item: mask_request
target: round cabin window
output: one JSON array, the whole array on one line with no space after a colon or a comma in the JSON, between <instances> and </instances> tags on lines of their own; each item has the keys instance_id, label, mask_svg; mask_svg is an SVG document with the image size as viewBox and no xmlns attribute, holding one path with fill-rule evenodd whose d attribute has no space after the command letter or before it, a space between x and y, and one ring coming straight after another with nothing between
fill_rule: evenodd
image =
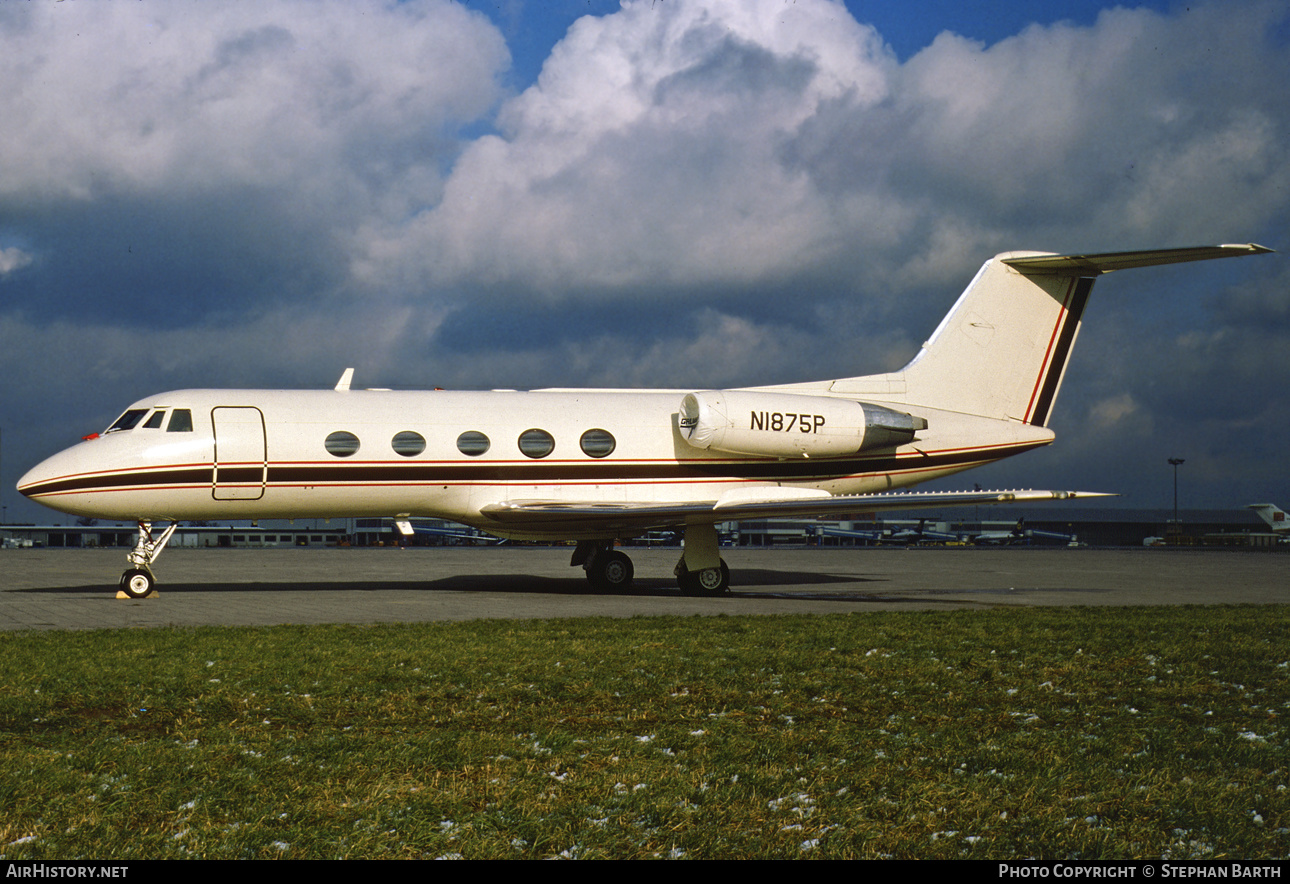
<instances>
[{"instance_id":1,"label":"round cabin window","mask_svg":"<svg viewBox=\"0 0 1290 884\"><path fill-rule=\"evenodd\" d=\"M615 450L616 440L609 432L602 429L590 429L581 435L580 444L582 451L587 455L594 458L602 458L607 456Z\"/></svg>"},{"instance_id":2,"label":"round cabin window","mask_svg":"<svg viewBox=\"0 0 1290 884\"><path fill-rule=\"evenodd\" d=\"M554 439L547 431L535 428L524 431L519 437L518 442L521 453L531 458L541 458L550 454L554 448Z\"/></svg>"},{"instance_id":3,"label":"round cabin window","mask_svg":"<svg viewBox=\"0 0 1290 884\"><path fill-rule=\"evenodd\" d=\"M354 454L359 450L360 444L359 439L352 433L345 431L337 431L328 435L325 440L325 448L331 455L339 457L348 457Z\"/></svg>"},{"instance_id":4,"label":"round cabin window","mask_svg":"<svg viewBox=\"0 0 1290 884\"><path fill-rule=\"evenodd\" d=\"M403 431L396 434L392 440L393 450L398 454L405 457L412 457L420 454L426 449L426 439L420 434L413 431Z\"/></svg>"},{"instance_id":5,"label":"round cabin window","mask_svg":"<svg viewBox=\"0 0 1290 884\"><path fill-rule=\"evenodd\" d=\"M456 441L459 452L471 457L477 457L482 455L490 449L490 440L485 434L475 431L468 431L461 434Z\"/></svg>"}]
</instances>

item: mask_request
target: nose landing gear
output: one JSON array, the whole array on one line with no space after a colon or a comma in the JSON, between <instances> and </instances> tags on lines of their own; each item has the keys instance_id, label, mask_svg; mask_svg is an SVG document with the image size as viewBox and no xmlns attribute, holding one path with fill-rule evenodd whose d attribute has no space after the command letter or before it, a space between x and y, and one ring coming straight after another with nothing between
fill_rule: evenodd
<instances>
[{"instance_id":1,"label":"nose landing gear","mask_svg":"<svg viewBox=\"0 0 1290 884\"><path fill-rule=\"evenodd\" d=\"M155 541L151 537L151 521L142 520L138 521L138 541L127 557L131 566L123 573L119 582L118 598L125 597L133 599L141 599L156 594L156 581L150 566L157 559L178 526L178 522L172 522Z\"/></svg>"}]
</instances>

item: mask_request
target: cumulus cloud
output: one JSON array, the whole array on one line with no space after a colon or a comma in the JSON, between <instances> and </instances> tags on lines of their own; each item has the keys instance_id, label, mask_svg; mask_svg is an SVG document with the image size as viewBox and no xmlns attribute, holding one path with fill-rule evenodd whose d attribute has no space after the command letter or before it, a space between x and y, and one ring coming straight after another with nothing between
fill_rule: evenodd
<instances>
[{"instance_id":1,"label":"cumulus cloud","mask_svg":"<svg viewBox=\"0 0 1290 884\"><path fill-rule=\"evenodd\" d=\"M0 111L7 122L0 136L0 196L41 200L94 199L105 191L168 192L243 184L276 188L306 185L325 172L323 187L342 190L376 181L386 188L416 167L450 160L450 146L443 143L447 123L475 119L497 99L495 79L509 57L499 35L483 17L441 0L400 3L285 0L273 3L7 5L0 15L0 79L17 87L0 91Z\"/></svg>"},{"instance_id":2,"label":"cumulus cloud","mask_svg":"<svg viewBox=\"0 0 1290 884\"><path fill-rule=\"evenodd\" d=\"M354 265L363 278L527 288L555 300L649 284L659 298L700 283L733 286L832 272L864 272L885 287L911 288L954 281L983 254L1017 246L1083 249L1197 240L1225 231L1258 229L1283 210L1290 170L1282 95L1247 87L1254 77L1285 82L1286 61L1266 33L1284 13L1272 4L1252 6L1237 21L1218 5L1171 17L1147 10L1110 9L1092 26L1036 26L989 47L946 32L902 66L875 32L829 1L626 4L618 14L580 20L550 56L537 83L502 107L499 134L477 140L453 169L442 200L405 225L370 228L367 252Z\"/></svg>"},{"instance_id":3,"label":"cumulus cloud","mask_svg":"<svg viewBox=\"0 0 1290 884\"><path fill-rule=\"evenodd\" d=\"M1093 425L1100 430L1109 430L1115 432L1123 432L1127 422L1135 418L1140 412L1140 407L1131 393L1126 392L1113 397L1096 402L1090 410L1090 418Z\"/></svg>"},{"instance_id":4,"label":"cumulus cloud","mask_svg":"<svg viewBox=\"0 0 1290 884\"><path fill-rule=\"evenodd\" d=\"M5 276L30 264L32 260L31 255L16 247L0 249L0 279Z\"/></svg>"},{"instance_id":5,"label":"cumulus cloud","mask_svg":"<svg viewBox=\"0 0 1290 884\"><path fill-rule=\"evenodd\" d=\"M551 54L537 83L504 106L498 120L503 134L482 138L466 150L452 172L443 200L405 227L373 230L370 255L359 267L377 279L394 267L444 283L521 284L548 296L648 282L658 291L698 283L759 281L807 266L833 238L807 175L789 168L777 155L787 137L824 104L850 94L868 103L882 100L890 57L874 30L856 23L840 4L810 0L786 10L782 3L722 1L713 3L627 3L613 16L580 19Z\"/></svg>"},{"instance_id":6,"label":"cumulus cloud","mask_svg":"<svg viewBox=\"0 0 1290 884\"><path fill-rule=\"evenodd\" d=\"M75 311L110 319L147 313L162 321L193 321L284 297L318 300L347 286L346 252L353 229L373 218L397 219L441 196L443 174L459 151L459 128L489 112L501 95L498 79L510 59L501 37L484 17L446 0L327 2L286 1L268 4L6 4L0 11L0 143L0 218L22 235L49 275L12 296L63 314Z\"/></svg>"}]
</instances>

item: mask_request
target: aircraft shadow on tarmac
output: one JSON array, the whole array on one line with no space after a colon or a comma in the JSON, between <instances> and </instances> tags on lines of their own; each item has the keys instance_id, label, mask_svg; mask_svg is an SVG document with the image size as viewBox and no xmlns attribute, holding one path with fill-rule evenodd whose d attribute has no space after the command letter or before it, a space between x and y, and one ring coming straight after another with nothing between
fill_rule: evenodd
<instances>
[{"instance_id":1,"label":"aircraft shadow on tarmac","mask_svg":"<svg viewBox=\"0 0 1290 884\"><path fill-rule=\"evenodd\" d=\"M311 592L372 592L376 591L547 594L587 597L682 597L675 580L667 578L637 578L628 592L603 593L593 590L583 575L558 578L520 574L488 574L460 575L421 582L402 580L350 580L342 577L324 582L316 580L261 582L203 582L195 581L159 582L158 590L162 597L168 594ZM732 588L728 597L749 598L810 598L850 600L871 595L857 592L819 593L819 589L830 585L887 582L885 578L756 569L732 570ZM30 588L14 591L26 594L109 594L115 587L104 583L78 586Z\"/></svg>"}]
</instances>

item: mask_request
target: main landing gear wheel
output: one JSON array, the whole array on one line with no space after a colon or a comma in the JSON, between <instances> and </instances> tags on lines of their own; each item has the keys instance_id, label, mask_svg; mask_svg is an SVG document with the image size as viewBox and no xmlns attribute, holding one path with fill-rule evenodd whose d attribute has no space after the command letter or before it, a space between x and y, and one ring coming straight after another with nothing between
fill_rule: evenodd
<instances>
[{"instance_id":1,"label":"main landing gear wheel","mask_svg":"<svg viewBox=\"0 0 1290 884\"><path fill-rule=\"evenodd\" d=\"M141 568L131 568L124 572L120 581L119 588L127 596L134 599L141 599L147 597L153 590L155 586L155 579L149 571Z\"/></svg>"},{"instance_id":2,"label":"main landing gear wheel","mask_svg":"<svg viewBox=\"0 0 1290 884\"><path fill-rule=\"evenodd\" d=\"M685 569L683 560L678 566L677 582L683 593L688 596L714 597L729 593L730 571L722 559L719 568L710 568L692 572Z\"/></svg>"},{"instance_id":3,"label":"main landing gear wheel","mask_svg":"<svg viewBox=\"0 0 1290 884\"><path fill-rule=\"evenodd\" d=\"M587 576L593 588L599 592L623 592L630 588L634 575L634 567L629 557L620 551L610 549L598 551L587 567Z\"/></svg>"}]
</instances>

